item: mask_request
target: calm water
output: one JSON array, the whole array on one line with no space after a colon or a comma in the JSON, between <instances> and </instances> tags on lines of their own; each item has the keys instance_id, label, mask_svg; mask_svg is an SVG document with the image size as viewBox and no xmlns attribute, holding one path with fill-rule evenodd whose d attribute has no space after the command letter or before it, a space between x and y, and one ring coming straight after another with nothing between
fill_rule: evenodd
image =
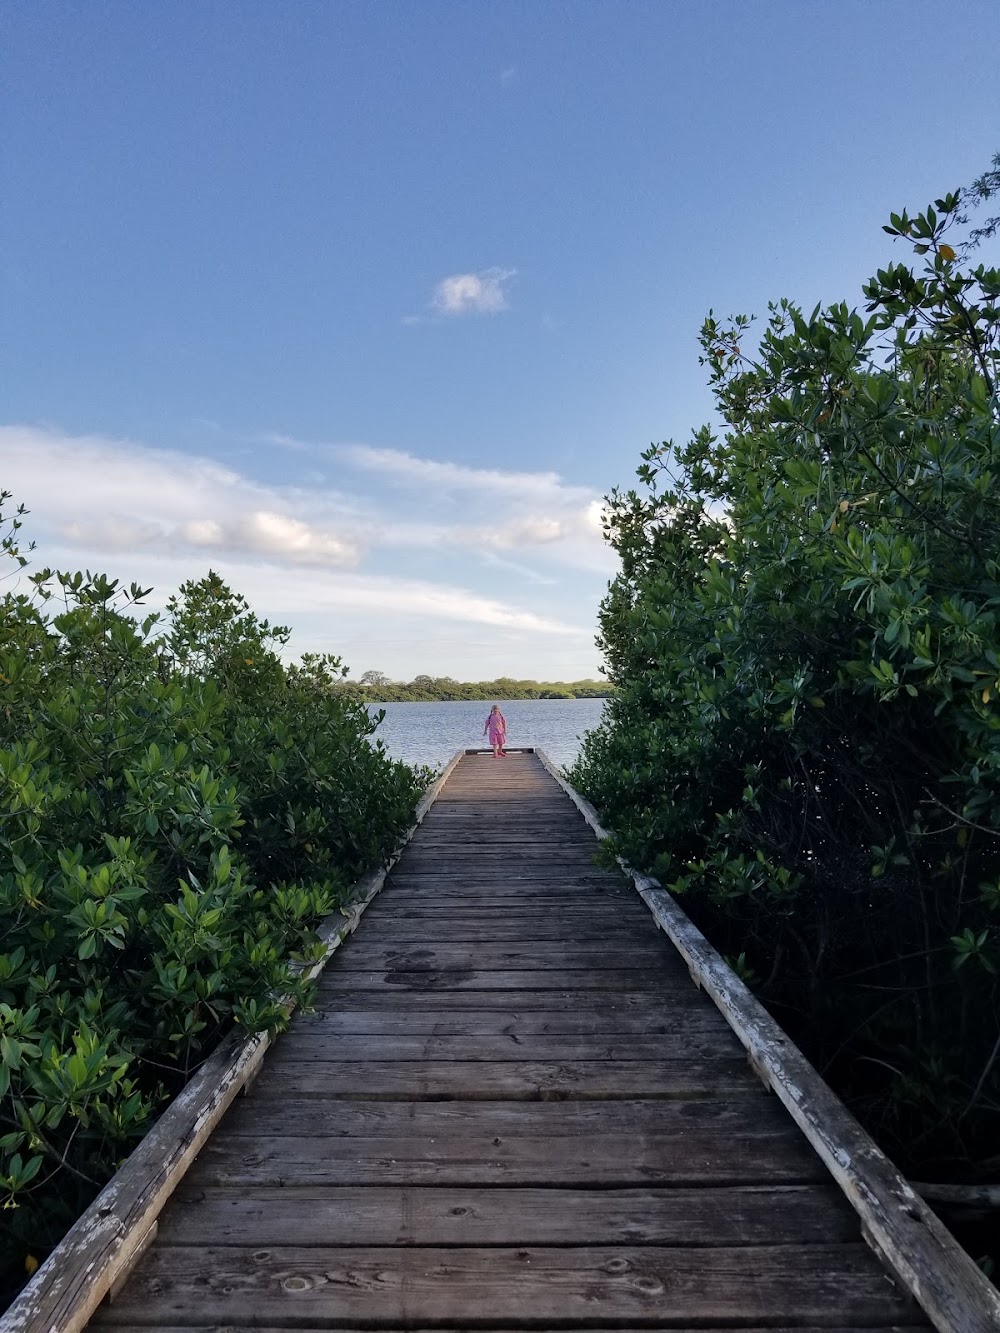
<instances>
[{"instance_id":1,"label":"calm water","mask_svg":"<svg viewBox=\"0 0 1000 1333\"><path fill-rule=\"evenodd\" d=\"M459 749L487 745L483 730L492 701L390 703L371 706L384 708L386 717L377 733L389 754L410 763L439 767ZM531 746L543 749L554 762L562 766L572 763L577 756L581 736L600 722L605 702L602 698L572 700L518 700L498 701L507 721L507 742L512 747Z\"/></svg>"}]
</instances>

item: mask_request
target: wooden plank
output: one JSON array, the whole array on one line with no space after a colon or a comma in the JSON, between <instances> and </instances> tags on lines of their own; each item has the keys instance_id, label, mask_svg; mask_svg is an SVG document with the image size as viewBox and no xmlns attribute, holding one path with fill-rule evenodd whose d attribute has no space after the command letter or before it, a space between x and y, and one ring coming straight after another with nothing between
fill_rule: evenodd
<instances>
[{"instance_id":1,"label":"wooden plank","mask_svg":"<svg viewBox=\"0 0 1000 1333\"><path fill-rule=\"evenodd\" d=\"M588 939L625 938L649 942L648 914L642 916L642 903L636 903L636 910L619 915L615 906L599 901L573 906L573 894L567 896L555 912L549 903L531 906L532 896L525 896L524 908L515 914L506 903L496 905L492 911L482 911L478 901L439 904L421 895L408 896L394 890L382 905L382 910L369 921L378 920L380 938L387 940L423 928L438 932L436 938L444 943L461 931L508 931L496 939L516 938L513 932L520 927L523 939L538 940L540 931L547 931L550 938L571 939L574 932L585 932ZM557 936L558 929L568 933Z\"/></svg>"},{"instance_id":2,"label":"wooden plank","mask_svg":"<svg viewBox=\"0 0 1000 1333\"><path fill-rule=\"evenodd\" d=\"M530 810L504 812L502 806L488 797L482 804L488 810L484 819L482 809L455 811L442 806L425 822L425 835L432 841L440 837L443 831L460 829L467 835L469 843L479 846L498 842L508 837L521 838L536 831L553 832L567 840L574 839L577 846L586 845L586 840L581 838L577 812L569 801L557 807L541 808L538 802L534 802Z\"/></svg>"},{"instance_id":3,"label":"wooden plank","mask_svg":"<svg viewBox=\"0 0 1000 1333\"><path fill-rule=\"evenodd\" d=\"M625 866L658 926L663 929L748 1051L754 1066L775 1092L859 1214L865 1236L906 1289L913 1294L938 1329L954 1333L996 1333L1000 1326L1000 1293L906 1181L670 895L654 880ZM595 810L571 788L543 754L539 758L578 806L599 838L607 837Z\"/></svg>"},{"instance_id":4,"label":"wooden plank","mask_svg":"<svg viewBox=\"0 0 1000 1333\"><path fill-rule=\"evenodd\" d=\"M435 852L447 861L452 853L502 865L507 858L519 859L523 854L537 855L546 849L550 854L548 860L561 859L565 852L588 859L588 864L593 864L594 849L590 841L581 839L579 829L568 820L529 821L522 816L498 821L494 812L484 803L477 821L444 820L427 831L411 854ZM484 832L481 821L484 817L490 820L490 828Z\"/></svg>"},{"instance_id":5,"label":"wooden plank","mask_svg":"<svg viewBox=\"0 0 1000 1333\"><path fill-rule=\"evenodd\" d=\"M469 1100L589 1098L686 1098L760 1096L760 1089L747 1075L745 1060L722 1058L710 1061L666 1061L653 1065L636 1062L483 1063L475 1062L358 1062L326 1063L290 1060L267 1071L257 1082L253 1095L343 1097L366 1099L464 1098Z\"/></svg>"},{"instance_id":6,"label":"wooden plank","mask_svg":"<svg viewBox=\"0 0 1000 1333\"><path fill-rule=\"evenodd\" d=\"M580 842L579 831L574 835L539 828L514 835L510 833L500 833L491 841L482 841L473 833L443 829L435 836L428 838L409 850L400 871L405 875L409 866L432 860L443 868L452 867L452 873L457 873L470 864L495 874L511 868L530 870L537 864L560 869L565 875L576 871L606 873L596 862L593 844Z\"/></svg>"},{"instance_id":7,"label":"wooden plank","mask_svg":"<svg viewBox=\"0 0 1000 1333\"><path fill-rule=\"evenodd\" d=\"M374 934L358 942L337 959L337 973L375 970L416 972L421 971L440 972L474 966L479 970L533 969L550 968L556 972L579 969L627 972L640 969L653 970L663 960L681 968L666 942L654 938L649 942L621 948L582 944L574 945L555 942L500 942L397 945L380 943Z\"/></svg>"},{"instance_id":8,"label":"wooden plank","mask_svg":"<svg viewBox=\"0 0 1000 1333\"><path fill-rule=\"evenodd\" d=\"M441 877L432 875L404 886L396 885L393 891L400 909L427 910L461 915L481 907L487 914L516 913L532 919L582 906L601 908L606 912L622 911L630 922L637 924L635 895L630 900L617 891L610 893L602 888L590 890L568 881L551 881L547 888L537 883L523 885L519 882L460 879L450 886Z\"/></svg>"},{"instance_id":9,"label":"wooden plank","mask_svg":"<svg viewBox=\"0 0 1000 1333\"><path fill-rule=\"evenodd\" d=\"M470 802L478 802L485 796L494 798L498 805L511 804L521 801L533 807L539 802L556 806L559 797L543 781L544 774L531 773L522 768L519 773L503 773L496 767L491 773L484 770L477 775L459 768L456 781L450 785L446 800L449 806L461 806Z\"/></svg>"},{"instance_id":10,"label":"wooden plank","mask_svg":"<svg viewBox=\"0 0 1000 1333\"><path fill-rule=\"evenodd\" d=\"M400 893L400 907L466 910L480 908L506 913L513 908L522 912L541 914L547 908L552 912L577 904L600 906L607 912L620 909L631 914L635 908L635 892L630 899L616 887L613 892L600 886L582 886L571 880L552 880L546 885L509 876L495 879L458 877L452 883L435 873L393 886L393 892Z\"/></svg>"},{"instance_id":11,"label":"wooden plank","mask_svg":"<svg viewBox=\"0 0 1000 1333\"><path fill-rule=\"evenodd\" d=\"M512 1033L491 1037L479 1036L431 1035L343 1036L334 1038L315 1028L298 1028L281 1038L268 1064L277 1069L288 1062L310 1060L316 1063L367 1062L375 1065L387 1062L458 1061L488 1063L516 1060L534 1062L613 1062L621 1064L648 1063L689 1059L697 1061L726 1057L739 1059L743 1051L731 1030L721 1024L712 1029L695 1032L682 1031L654 1036L629 1035L617 1038L604 1034L519 1035Z\"/></svg>"},{"instance_id":12,"label":"wooden plank","mask_svg":"<svg viewBox=\"0 0 1000 1333\"><path fill-rule=\"evenodd\" d=\"M989 1213L1000 1209L1000 1184L981 1184L977 1185L961 1184L911 1182L912 1188L926 1200L931 1201L946 1208L950 1206L959 1210L969 1209L978 1212Z\"/></svg>"},{"instance_id":13,"label":"wooden plank","mask_svg":"<svg viewBox=\"0 0 1000 1333\"><path fill-rule=\"evenodd\" d=\"M471 835L482 832L486 826L517 830L529 821L540 821L562 827L572 816L571 806L550 803L544 791L495 791L492 795L486 787L476 792L468 792L457 802L447 797L441 807L439 827L453 823L471 826Z\"/></svg>"},{"instance_id":14,"label":"wooden plank","mask_svg":"<svg viewBox=\"0 0 1000 1333\"><path fill-rule=\"evenodd\" d=\"M508 821L500 823L493 804L485 801L475 810L481 821L489 821L493 829L492 834L482 835L482 825L479 832L457 837L442 825L437 833L429 832L427 838L407 848L404 865L420 860L430 860L461 863L482 861L501 867L507 859L519 862L556 861L548 837L556 839L559 866L572 865L579 862L587 867L600 868L596 860L597 848L592 840L568 834L565 825L549 822L542 837L532 835L532 830L522 830L520 817L514 816Z\"/></svg>"},{"instance_id":15,"label":"wooden plank","mask_svg":"<svg viewBox=\"0 0 1000 1333\"><path fill-rule=\"evenodd\" d=\"M503 990L519 992L551 989L560 991L641 992L656 994L667 993L671 984L670 975L654 969L614 970L597 968L572 970L543 969L489 970L467 967L455 967L447 970L430 971L402 969L349 971L343 968L323 978L322 987L323 995L336 991L360 992L394 990L400 993L455 991ZM673 987L687 990L689 984L684 976L678 975L672 981Z\"/></svg>"},{"instance_id":16,"label":"wooden plank","mask_svg":"<svg viewBox=\"0 0 1000 1333\"><path fill-rule=\"evenodd\" d=\"M580 1010L574 1007L553 1011L515 1011L509 1008L472 1010L436 1009L427 1010L398 1006L388 1009L329 1009L299 1018L294 1029L296 1039L304 1034L332 1039L343 1036L472 1036L482 1038L603 1034L607 1036L631 1034L647 1037L682 1032L697 1033L718 1031L719 1017L692 989L690 996L674 999L666 1006ZM504 993L509 1006L512 997Z\"/></svg>"},{"instance_id":17,"label":"wooden plank","mask_svg":"<svg viewBox=\"0 0 1000 1333\"><path fill-rule=\"evenodd\" d=\"M535 860L539 859L552 860L556 855L562 864L572 864L579 860L593 865L593 853L589 848L581 847L578 833L537 826L527 830L518 827L516 833L498 830L490 837L442 829L435 835L425 837L407 859L412 860L418 856L439 858L442 864L449 864L453 857L468 858L487 864L492 861L501 866L526 859ZM462 838L469 836L470 846L462 846Z\"/></svg>"},{"instance_id":18,"label":"wooden plank","mask_svg":"<svg viewBox=\"0 0 1000 1333\"><path fill-rule=\"evenodd\" d=\"M522 936L537 940L552 938L571 940L577 935L590 940L597 938L632 940L649 928L647 923L626 913L618 919L618 904L607 904L586 909L547 904L514 910L506 903L482 912L477 911L476 905L459 901L452 904L429 903L414 899L397 898L394 902L386 903L377 918L380 937L385 927L385 941L394 943L398 940L422 940L424 935L443 943L453 939L472 938L493 932L492 937L499 941L515 939L517 930L521 929ZM470 937L459 933L464 931L475 932ZM560 929L567 933L558 937L555 932ZM602 932L602 919L608 927Z\"/></svg>"},{"instance_id":19,"label":"wooden plank","mask_svg":"<svg viewBox=\"0 0 1000 1333\"><path fill-rule=\"evenodd\" d=\"M571 1010L583 1014L648 1012L652 1015L674 1012L676 1006L697 1003L698 991L689 983L663 987L657 990L629 991L573 990L566 987L536 990L474 988L462 989L384 987L375 989L344 987L328 989L321 979L317 1003L334 1007L336 1012L346 1013L358 1009L397 1013L437 1010L448 1013L487 1010L507 1010L516 1005L519 1013L560 1013Z\"/></svg>"},{"instance_id":20,"label":"wooden plank","mask_svg":"<svg viewBox=\"0 0 1000 1333\"><path fill-rule=\"evenodd\" d=\"M561 790L547 781L544 768L532 773L523 771L518 775L504 775L497 771L474 775L469 772L467 764L460 764L444 798L445 811L460 810L469 799L484 791L500 807L525 795L533 797L533 804L539 808L566 810L570 804Z\"/></svg>"},{"instance_id":21,"label":"wooden plank","mask_svg":"<svg viewBox=\"0 0 1000 1333\"><path fill-rule=\"evenodd\" d=\"M505 817L498 813L491 801L485 822L481 811L458 814L439 811L425 821L423 842L436 843L449 838L453 844L456 834L479 847L489 847L514 841L525 841L530 836L540 835L558 839L560 844L572 842L578 848L581 844L580 831L577 813L568 803L564 813L522 812Z\"/></svg>"},{"instance_id":22,"label":"wooden plank","mask_svg":"<svg viewBox=\"0 0 1000 1333\"><path fill-rule=\"evenodd\" d=\"M425 845L442 844L468 855L476 855L486 848L502 853L506 847L521 846L537 850L539 841L530 836L537 831L560 838L560 845L581 853L594 851L590 839L580 838L580 829L573 824L571 807L565 811L541 811L537 800L532 801L529 809L515 808L507 810L487 795L470 808L465 818L444 815L428 826L427 835L414 850L418 851ZM450 828L462 828L466 835L461 841L452 838L450 842L445 841Z\"/></svg>"},{"instance_id":23,"label":"wooden plank","mask_svg":"<svg viewBox=\"0 0 1000 1333\"><path fill-rule=\"evenodd\" d=\"M620 924L609 929L602 929L598 923L589 918L579 918L562 923L550 913L529 922L508 918L468 922L451 919L438 924L433 917L403 919L384 917L378 923L378 942L383 947L392 949L438 947L445 945L514 944L528 934L536 946L543 942L554 945L598 947L605 946L616 950L627 949L631 943L648 944L632 924Z\"/></svg>"},{"instance_id":24,"label":"wooden plank","mask_svg":"<svg viewBox=\"0 0 1000 1333\"><path fill-rule=\"evenodd\" d=\"M512 902L539 916L548 907L556 905L567 910L578 907L602 910L619 907L637 922L635 895L629 896L618 886L583 882L575 875L541 877L537 874L521 876L515 873L492 875L479 874L446 876L440 873L420 874L415 873L393 882L393 893L401 908L408 907L462 913L482 909L487 912L508 910Z\"/></svg>"},{"instance_id":25,"label":"wooden plank","mask_svg":"<svg viewBox=\"0 0 1000 1333\"><path fill-rule=\"evenodd\" d=\"M469 951L481 946L513 948L519 943L518 928L530 937L537 951L542 946L595 949L604 948L620 951L628 949L630 945L647 946L649 942L636 934L636 927L630 923L621 923L608 932L604 932L588 918L567 921L559 935L558 911L518 922L513 914L466 924L461 920L437 927L433 918L381 919L377 933L377 942L381 947L394 950L437 948L460 946ZM364 943L376 942L376 932L373 928ZM654 960L660 955L650 955Z\"/></svg>"},{"instance_id":26,"label":"wooden plank","mask_svg":"<svg viewBox=\"0 0 1000 1333\"><path fill-rule=\"evenodd\" d=\"M857 1241L857 1222L851 1209L833 1184L686 1189L640 1188L600 1190L511 1188L484 1190L461 1188L342 1187L328 1188L288 1186L278 1191L249 1187L236 1191L196 1185L189 1176L161 1219L160 1242L179 1246L236 1245L254 1249L281 1243L296 1246L460 1245L473 1246L540 1244L727 1246L834 1243Z\"/></svg>"},{"instance_id":27,"label":"wooden plank","mask_svg":"<svg viewBox=\"0 0 1000 1333\"><path fill-rule=\"evenodd\" d=\"M395 924L402 928L411 923L466 924L517 924L521 916L533 926L584 923L604 924L632 931L648 929L648 913L633 892L631 899L615 899L612 903L600 896L584 897L580 890L573 888L559 897L558 920L554 920L551 903L539 900L534 893L522 894L523 908L515 919L507 902L493 900L486 894L455 899L446 894L438 896L421 891L412 893L404 888L395 887L384 892L369 910L375 914L370 918L388 926Z\"/></svg>"},{"instance_id":28,"label":"wooden plank","mask_svg":"<svg viewBox=\"0 0 1000 1333\"><path fill-rule=\"evenodd\" d=\"M459 875L447 877L437 872L426 875L413 874L394 882L392 887L400 906L461 912L482 909L488 912L509 910L511 902L540 915L548 905L571 909L575 906L604 909L620 907L637 921L635 896L628 897L620 887L583 883L575 876L551 876L543 880L539 876L497 875Z\"/></svg>"},{"instance_id":29,"label":"wooden plank","mask_svg":"<svg viewBox=\"0 0 1000 1333\"><path fill-rule=\"evenodd\" d=\"M195 1321L326 1323L357 1320L372 1328L447 1321L453 1326L482 1326L484 1311L503 1311L506 1322L609 1322L780 1323L900 1322L912 1314L912 1302L887 1289L886 1279L860 1244L701 1249L649 1247L383 1248L270 1247L252 1251L228 1247L156 1245L119 1300L102 1315L106 1327L140 1327L148 1323L151 1306L176 1322Z\"/></svg>"},{"instance_id":30,"label":"wooden plank","mask_svg":"<svg viewBox=\"0 0 1000 1333\"><path fill-rule=\"evenodd\" d=\"M801 1138L790 1135L754 1136L731 1132L724 1135L688 1128L682 1139L649 1133L626 1148L603 1141L601 1137L491 1136L487 1130L391 1137L387 1136L216 1136L202 1148L193 1181L199 1185L282 1189L292 1185L508 1186L625 1188L639 1184L682 1186L816 1183L827 1179L825 1169Z\"/></svg>"},{"instance_id":31,"label":"wooden plank","mask_svg":"<svg viewBox=\"0 0 1000 1333\"><path fill-rule=\"evenodd\" d=\"M559 1014L570 1012L586 1015L607 1015L609 1019L618 1015L648 1013L651 1020L675 1013L678 1007L699 1004L699 993L690 983L637 992L558 989L547 990L477 989L400 989L394 986L377 989L338 988L327 1000L327 990L321 978L317 1003L337 1015L359 1010L399 1015L424 1012L466 1013L476 1011L509 1011L515 1004L518 1013Z\"/></svg>"},{"instance_id":32,"label":"wooden plank","mask_svg":"<svg viewBox=\"0 0 1000 1333\"><path fill-rule=\"evenodd\" d=\"M587 860L571 865L553 859L532 861L510 860L506 856L472 859L468 862L452 864L444 855L437 855L433 865L418 865L409 859L401 865L394 883L409 882L426 884L428 878L440 880L444 886L457 882L466 884L480 882L502 885L507 882L515 886L545 888L554 884L566 888L576 884L589 892L616 892L624 899L628 896L621 879Z\"/></svg>"},{"instance_id":33,"label":"wooden plank","mask_svg":"<svg viewBox=\"0 0 1000 1333\"><path fill-rule=\"evenodd\" d=\"M437 875L444 869L451 874L473 873L487 861L481 851L454 846L449 849L416 848L409 851L403 866L403 872L408 873L421 869ZM524 873L531 871L534 866L544 866L551 862L551 854L542 846L526 847L517 851L500 853L491 861L497 870L520 870ZM588 850L568 848L559 851L560 874L572 873L577 870L584 871L594 865L594 854Z\"/></svg>"},{"instance_id":34,"label":"wooden plank","mask_svg":"<svg viewBox=\"0 0 1000 1333\"><path fill-rule=\"evenodd\" d=\"M627 1155L634 1143L651 1136L671 1136L679 1143L688 1132L698 1137L740 1134L748 1138L801 1140L801 1136L777 1101L749 1082L754 1095L727 1102L718 1098L677 1102L640 1100L592 1101L419 1101L399 1102L327 1099L322 1102L288 1096L282 1101L258 1098L255 1092L234 1104L227 1115L220 1137L302 1136L314 1132L318 1137L439 1136L453 1134L466 1139L481 1132L488 1140L539 1135L546 1138L600 1136L617 1142L598 1146L597 1151Z\"/></svg>"},{"instance_id":35,"label":"wooden plank","mask_svg":"<svg viewBox=\"0 0 1000 1333\"><path fill-rule=\"evenodd\" d=\"M166 1326L158 1323L156 1327L160 1333L238 1333L231 1325L222 1330L218 1325L192 1324ZM871 1325L861 1326L855 1323L849 1329L839 1325L835 1328L797 1325L793 1333L876 1333L876 1329ZM878 1333L926 1333L926 1325L882 1325L877 1326ZM557 1328L533 1328L533 1333L593 1333L593 1325L570 1327L560 1323ZM732 1324L725 1329L700 1326L696 1329L680 1327L670 1324L671 1333L732 1333ZM305 1326L297 1321L294 1326L298 1333L330 1333L330 1324ZM490 1333L524 1333L524 1325L501 1325L490 1322ZM254 1333L288 1333L288 1325L266 1327L254 1324ZM774 1333L774 1325L749 1327L740 1324L740 1333ZM650 1325L644 1325L642 1330L615 1325L615 1333L648 1333ZM368 1333L367 1329L351 1328L339 1323L335 1333ZM415 1329L407 1325L405 1333L441 1333L441 1325L433 1329ZM94 1328L109 1327L98 1319L90 1326Z\"/></svg>"},{"instance_id":36,"label":"wooden plank","mask_svg":"<svg viewBox=\"0 0 1000 1333\"><path fill-rule=\"evenodd\" d=\"M473 914L489 919L511 912L512 905L532 919L543 919L555 909L571 916L591 916L603 914L612 922L617 911L622 911L624 921L637 928L641 920L641 904L633 892L629 898L617 890L610 892L602 886L582 886L574 879L547 883L498 880L494 882L463 879L450 883L440 877L418 878L395 883L391 889L392 903L403 914L467 917Z\"/></svg>"}]
</instances>

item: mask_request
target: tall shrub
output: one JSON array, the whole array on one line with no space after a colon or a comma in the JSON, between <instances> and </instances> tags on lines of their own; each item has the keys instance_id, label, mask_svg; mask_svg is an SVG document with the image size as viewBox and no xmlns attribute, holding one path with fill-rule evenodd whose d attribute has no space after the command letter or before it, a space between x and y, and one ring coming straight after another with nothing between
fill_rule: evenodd
<instances>
[{"instance_id":1,"label":"tall shrub","mask_svg":"<svg viewBox=\"0 0 1000 1333\"><path fill-rule=\"evenodd\" d=\"M424 775L391 760L369 737L375 725L363 707L335 693L342 669L336 659L313 657L288 668L278 655L288 631L266 624L214 574L180 589L164 626L137 610L145 593L99 576L40 572L28 594L9 592L0 602L0 1211L4 1258L20 1264L52 1244L149 1125L163 1104L234 1023L252 1031L284 1025L287 996L306 1001L310 991L293 964L316 956L315 923L341 903L353 878L389 857L412 814ZM0 521L7 557L19 564L16 528Z\"/></svg>"},{"instance_id":2,"label":"tall shrub","mask_svg":"<svg viewBox=\"0 0 1000 1333\"><path fill-rule=\"evenodd\" d=\"M1000 1085L1000 404L1000 271L963 266L946 238L960 211L960 196L950 195L916 217L894 216L888 231L914 247L918 267L893 263L868 283L862 313L839 304L807 315L788 301L775 307L755 347L750 319L706 320L700 339L724 430L701 429L685 447L651 447L638 472L645 489L610 496L607 533L623 564L601 610L601 641L616 686L603 727L588 739L574 777L611 823L619 852L654 871L675 891L898 1155L915 1168L957 1171L971 1159L995 1168Z\"/></svg>"}]
</instances>

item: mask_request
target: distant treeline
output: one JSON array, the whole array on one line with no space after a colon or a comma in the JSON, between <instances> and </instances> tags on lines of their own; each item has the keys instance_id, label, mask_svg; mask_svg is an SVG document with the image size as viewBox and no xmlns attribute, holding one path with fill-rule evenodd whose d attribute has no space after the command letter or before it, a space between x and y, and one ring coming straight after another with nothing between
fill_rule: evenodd
<instances>
[{"instance_id":1,"label":"distant treeline","mask_svg":"<svg viewBox=\"0 0 1000 1333\"><path fill-rule=\"evenodd\" d=\"M491 681L463 682L447 677L416 676L411 682L394 682L378 671L366 671L357 682L345 680L338 688L357 697L379 702L480 700L601 698L610 696L615 690L607 681L587 680L568 682L542 682L502 677Z\"/></svg>"}]
</instances>

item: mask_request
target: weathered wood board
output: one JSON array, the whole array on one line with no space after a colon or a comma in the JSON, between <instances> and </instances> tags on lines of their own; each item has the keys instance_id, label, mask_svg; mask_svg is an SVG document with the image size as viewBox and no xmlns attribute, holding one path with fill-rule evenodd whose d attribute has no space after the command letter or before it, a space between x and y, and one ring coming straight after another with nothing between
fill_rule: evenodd
<instances>
[{"instance_id":1,"label":"weathered wood board","mask_svg":"<svg viewBox=\"0 0 1000 1333\"><path fill-rule=\"evenodd\" d=\"M838 1191L827 1183L823 1186L663 1188L586 1189L566 1186L555 1195L547 1188L320 1187L291 1185L283 1189L248 1187L237 1189L182 1185L160 1225L159 1240L173 1245L236 1244L261 1248L272 1244L346 1246L363 1237L366 1245L476 1246L534 1244L736 1246L851 1242L857 1239L857 1219Z\"/></svg>"},{"instance_id":2,"label":"weathered wood board","mask_svg":"<svg viewBox=\"0 0 1000 1333\"><path fill-rule=\"evenodd\" d=\"M373 906L320 980L316 1014L300 1016L271 1052L249 1095L234 1105L161 1217L157 1238L113 1304L102 1306L91 1327L179 1330L494 1330L670 1329L678 1333L795 1329L800 1333L918 1332L925 1319L863 1241L856 1216L788 1116L750 1070L741 1046L622 876L596 866L594 838L573 805L533 753L468 756L461 760Z\"/></svg>"},{"instance_id":3,"label":"weathered wood board","mask_svg":"<svg viewBox=\"0 0 1000 1333\"><path fill-rule=\"evenodd\" d=\"M885 1323L905 1321L912 1304L893 1289L864 1245L859 1243L735 1247L587 1246L447 1247L410 1246L380 1247L271 1246L253 1250L239 1246L154 1245L115 1304L103 1315L104 1327L155 1327L149 1314L156 1308L180 1324L192 1318L253 1327L254 1323L312 1320L320 1327L337 1328L352 1320L367 1327L406 1329L416 1322L463 1328L489 1328L489 1312L501 1312L506 1323L536 1328L539 1320L582 1321L592 1328L636 1320L654 1328L702 1321L740 1327L750 1320L771 1321L779 1310L785 1327L831 1319L871 1325L873 1313Z\"/></svg>"}]
</instances>

